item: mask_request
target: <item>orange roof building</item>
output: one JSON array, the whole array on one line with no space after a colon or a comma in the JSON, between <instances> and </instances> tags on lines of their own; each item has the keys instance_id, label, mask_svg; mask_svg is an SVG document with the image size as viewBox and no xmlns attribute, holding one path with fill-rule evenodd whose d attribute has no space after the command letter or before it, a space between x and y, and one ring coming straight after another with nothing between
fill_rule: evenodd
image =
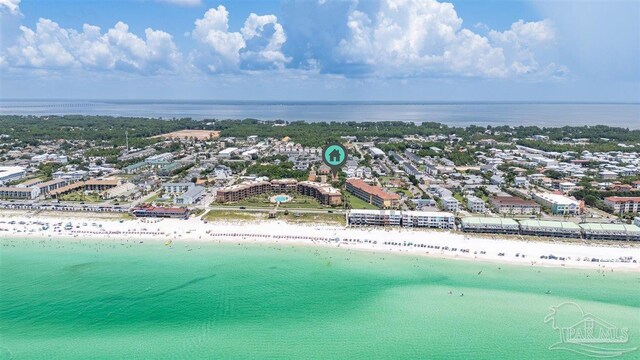
<instances>
[{"instance_id":1,"label":"orange roof building","mask_svg":"<svg viewBox=\"0 0 640 360\"><path fill-rule=\"evenodd\" d=\"M394 208L398 206L400 197L396 194L387 193L381 188L377 186L373 186L368 184L362 180L357 178L351 178L346 181L346 190L353 194L355 196L369 203L382 208Z\"/></svg>"}]
</instances>

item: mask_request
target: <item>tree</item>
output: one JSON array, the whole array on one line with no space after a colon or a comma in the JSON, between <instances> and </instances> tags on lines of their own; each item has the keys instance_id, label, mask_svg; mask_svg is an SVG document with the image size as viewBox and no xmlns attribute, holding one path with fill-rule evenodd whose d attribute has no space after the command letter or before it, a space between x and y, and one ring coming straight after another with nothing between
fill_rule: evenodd
<instances>
[{"instance_id":1,"label":"tree","mask_svg":"<svg viewBox=\"0 0 640 360\"><path fill-rule=\"evenodd\" d=\"M598 199L593 195L589 194L584 197L584 201L586 205L591 206L595 206Z\"/></svg>"}]
</instances>

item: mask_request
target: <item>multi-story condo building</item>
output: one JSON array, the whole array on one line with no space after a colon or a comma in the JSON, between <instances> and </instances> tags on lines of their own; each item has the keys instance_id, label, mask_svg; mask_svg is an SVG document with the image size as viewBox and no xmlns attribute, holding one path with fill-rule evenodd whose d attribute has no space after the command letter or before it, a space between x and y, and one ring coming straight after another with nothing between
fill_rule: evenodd
<instances>
[{"instance_id":1,"label":"multi-story condo building","mask_svg":"<svg viewBox=\"0 0 640 360\"><path fill-rule=\"evenodd\" d=\"M257 181L246 181L240 184L230 186L219 189L216 194L216 202L226 202L239 201L245 198L267 193L271 191L271 183L264 181Z\"/></svg>"},{"instance_id":2,"label":"multi-story condo building","mask_svg":"<svg viewBox=\"0 0 640 360\"><path fill-rule=\"evenodd\" d=\"M460 209L460 202L456 199L450 196L446 196L442 198L442 200L443 204L446 211L454 212L458 212Z\"/></svg>"},{"instance_id":3,"label":"multi-story condo building","mask_svg":"<svg viewBox=\"0 0 640 360\"><path fill-rule=\"evenodd\" d=\"M475 196L470 195L466 197L467 203L467 207L471 212L480 213L485 212L485 202L481 199Z\"/></svg>"},{"instance_id":4,"label":"multi-story condo building","mask_svg":"<svg viewBox=\"0 0 640 360\"><path fill-rule=\"evenodd\" d=\"M520 199L520 198L512 196L497 196L490 199L490 203L496 212L504 214L536 214L540 212L540 205L533 201Z\"/></svg>"},{"instance_id":5,"label":"multi-story condo building","mask_svg":"<svg viewBox=\"0 0 640 360\"><path fill-rule=\"evenodd\" d=\"M538 203L551 209L552 214L559 215L577 215L581 214L584 209L584 204L576 200L563 195L548 193L534 193L533 197Z\"/></svg>"},{"instance_id":6,"label":"multi-story condo building","mask_svg":"<svg viewBox=\"0 0 640 360\"><path fill-rule=\"evenodd\" d=\"M31 187L0 187L0 199L30 199L28 200L34 199L39 196L40 192L36 185Z\"/></svg>"},{"instance_id":7,"label":"multi-story condo building","mask_svg":"<svg viewBox=\"0 0 640 360\"><path fill-rule=\"evenodd\" d=\"M166 193L176 194L177 193L183 193L187 191L195 186L195 184L190 182L187 182L183 183L166 183L162 185L163 188Z\"/></svg>"},{"instance_id":8,"label":"multi-story condo building","mask_svg":"<svg viewBox=\"0 0 640 360\"><path fill-rule=\"evenodd\" d=\"M347 214L347 218L349 226L393 226L416 227L423 227L445 229L453 229L455 222L455 218L453 214L445 212L409 211L389 210L351 209Z\"/></svg>"},{"instance_id":9,"label":"multi-story condo building","mask_svg":"<svg viewBox=\"0 0 640 360\"><path fill-rule=\"evenodd\" d=\"M635 213L640 212L640 197L624 197L612 196L604 199L604 203L613 210L614 214Z\"/></svg>"},{"instance_id":10,"label":"multi-story condo building","mask_svg":"<svg viewBox=\"0 0 640 360\"><path fill-rule=\"evenodd\" d=\"M267 193L288 193L296 191L302 195L310 196L316 198L321 204L334 206L342 204L341 192L337 189L327 184L305 181L299 182L294 179L277 179L270 182L264 181L246 181L240 184L226 187L219 189L216 194L216 202L231 202L241 200L245 198Z\"/></svg>"},{"instance_id":11,"label":"multi-story condo building","mask_svg":"<svg viewBox=\"0 0 640 360\"><path fill-rule=\"evenodd\" d=\"M423 227L445 229L453 229L455 224L455 218L453 214L445 212L414 211L413 211L402 211L402 226L409 227Z\"/></svg>"},{"instance_id":12,"label":"multi-story condo building","mask_svg":"<svg viewBox=\"0 0 640 360\"><path fill-rule=\"evenodd\" d=\"M345 189L357 197L369 203L382 208L394 208L398 206L399 202L399 195L385 192L382 188L365 183L362 179L352 178L347 180Z\"/></svg>"},{"instance_id":13,"label":"multi-story condo building","mask_svg":"<svg viewBox=\"0 0 640 360\"><path fill-rule=\"evenodd\" d=\"M301 195L310 196L316 198L321 204L328 205L340 205L342 202L342 196L341 192L337 189L327 184L319 183L308 181L302 181L297 184L297 190Z\"/></svg>"}]
</instances>

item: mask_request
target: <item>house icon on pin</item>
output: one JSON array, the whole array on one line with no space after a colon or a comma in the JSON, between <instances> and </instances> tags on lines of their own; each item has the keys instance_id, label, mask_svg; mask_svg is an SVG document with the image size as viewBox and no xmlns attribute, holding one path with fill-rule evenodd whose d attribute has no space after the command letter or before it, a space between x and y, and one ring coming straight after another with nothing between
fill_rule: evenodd
<instances>
[{"instance_id":1,"label":"house icon on pin","mask_svg":"<svg viewBox=\"0 0 640 360\"><path fill-rule=\"evenodd\" d=\"M330 160L328 161L333 162L340 162L341 160L341 156L340 152L336 149L335 149L329 153Z\"/></svg>"}]
</instances>

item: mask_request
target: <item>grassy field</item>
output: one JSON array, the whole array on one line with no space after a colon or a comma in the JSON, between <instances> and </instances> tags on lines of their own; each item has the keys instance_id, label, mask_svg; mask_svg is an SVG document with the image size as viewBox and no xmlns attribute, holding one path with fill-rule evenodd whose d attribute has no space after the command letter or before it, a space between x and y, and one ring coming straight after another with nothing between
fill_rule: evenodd
<instances>
[{"instance_id":1,"label":"grassy field","mask_svg":"<svg viewBox=\"0 0 640 360\"><path fill-rule=\"evenodd\" d=\"M306 209L311 208L316 209L324 207L315 198L293 194L288 194L293 197L291 201L279 204L281 209ZM221 206L231 206L235 207L240 206L250 207L269 208L275 207L275 203L270 203L269 198L274 195L260 195L253 197L244 199L237 202L222 203Z\"/></svg>"},{"instance_id":2,"label":"grassy field","mask_svg":"<svg viewBox=\"0 0 640 360\"><path fill-rule=\"evenodd\" d=\"M397 188L391 190L395 193L399 193L397 192L403 193L406 197L411 198L413 197L413 195L410 190L403 188Z\"/></svg>"},{"instance_id":3,"label":"grassy field","mask_svg":"<svg viewBox=\"0 0 640 360\"><path fill-rule=\"evenodd\" d=\"M322 223L327 224L346 225L346 220L344 214L328 214L330 213L322 214L300 213L291 212L286 215L280 212L276 215L278 220L284 220L288 222L297 223L313 223L318 224Z\"/></svg>"},{"instance_id":4,"label":"grassy field","mask_svg":"<svg viewBox=\"0 0 640 360\"><path fill-rule=\"evenodd\" d=\"M280 210L274 220L282 220L293 223L311 223L322 224L345 225L346 222L344 214L326 213L310 214L312 213L297 213L294 211L290 211L286 214ZM208 221L234 220L239 221L268 220L268 212L252 212L217 210L211 210L203 216L203 220Z\"/></svg>"},{"instance_id":5,"label":"grassy field","mask_svg":"<svg viewBox=\"0 0 640 360\"><path fill-rule=\"evenodd\" d=\"M268 213L264 212L251 212L233 211L229 211L211 210L203 216L203 220L207 221L226 220L245 220L268 219Z\"/></svg>"},{"instance_id":6,"label":"grassy field","mask_svg":"<svg viewBox=\"0 0 640 360\"><path fill-rule=\"evenodd\" d=\"M97 203L102 202L98 194L93 193L87 194L85 194L81 191L75 191L77 192L73 192L63 195L60 199L63 201L73 201L91 203Z\"/></svg>"},{"instance_id":7,"label":"grassy field","mask_svg":"<svg viewBox=\"0 0 640 360\"><path fill-rule=\"evenodd\" d=\"M368 203L348 193L345 193L345 197L346 201L348 201L351 206L352 209L380 209L374 205Z\"/></svg>"}]
</instances>

